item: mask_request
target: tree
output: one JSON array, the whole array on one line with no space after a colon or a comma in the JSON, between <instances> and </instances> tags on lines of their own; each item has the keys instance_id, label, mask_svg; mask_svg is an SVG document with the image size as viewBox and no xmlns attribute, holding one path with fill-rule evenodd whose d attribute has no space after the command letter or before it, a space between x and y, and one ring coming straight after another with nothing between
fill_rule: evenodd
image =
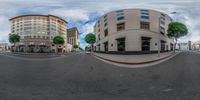
<instances>
[{"instance_id":1,"label":"tree","mask_svg":"<svg viewBox=\"0 0 200 100\"><path fill-rule=\"evenodd\" d=\"M76 43L73 47L76 51L78 49L76 48L80 48L79 47Z\"/></svg>"},{"instance_id":2,"label":"tree","mask_svg":"<svg viewBox=\"0 0 200 100\"><path fill-rule=\"evenodd\" d=\"M20 36L17 34L10 34L9 37L9 41L10 43L14 43L14 47L16 47L16 43L20 41ZM15 48L14 52L16 50Z\"/></svg>"},{"instance_id":3,"label":"tree","mask_svg":"<svg viewBox=\"0 0 200 100\"><path fill-rule=\"evenodd\" d=\"M63 37L61 36L55 36L53 39L53 43L56 44L56 49L58 50L58 46L57 45L63 45L64 43L65 42Z\"/></svg>"},{"instance_id":4,"label":"tree","mask_svg":"<svg viewBox=\"0 0 200 100\"><path fill-rule=\"evenodd\" d=\"M96 38L94 34L92 33L90 33L85 36L85 41L89 44L91 44L92 48L93 51L93 45L96 41Z\"/></svg>"},{"instance_id":5,"label":"tree","mask_svg":"<svg viewBox=\"0 0 200 100\"><path fill-rule=\"evenodd\" d=\"M187 35L188 31L187 27L182 23L178 22L172 22L168 25L168 29L167 32L168 32L167 36L171 38L173 37L175 39L174 52L175 54L176 43L177 45L177 39L183 36Z\"/></svg>"},{"instance_id":6,"label":"tree","mask_svg":"<svg viewBox=\"0 0 200 100\"><path fill-rule=\"evenodd\" d=\"M76 49L80 47L76 44L74 46L72 46Z\"/></svg>"}]
</instances>

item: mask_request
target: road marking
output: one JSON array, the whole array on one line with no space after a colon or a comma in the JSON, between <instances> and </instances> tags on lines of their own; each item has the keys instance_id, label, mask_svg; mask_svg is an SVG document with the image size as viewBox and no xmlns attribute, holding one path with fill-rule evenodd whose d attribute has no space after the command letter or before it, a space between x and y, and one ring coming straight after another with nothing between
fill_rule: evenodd
<instances>
[{"instance_id":1,"label":"road marking","mask_svg":"<svg viewBox=\"0 0 200 100\"><path fill-rule=\"evenodd\" d=\"M165 92L169 92L174 90L170 88L169 88L165 89L160 91Z\"/></svg>"}]
</instances>

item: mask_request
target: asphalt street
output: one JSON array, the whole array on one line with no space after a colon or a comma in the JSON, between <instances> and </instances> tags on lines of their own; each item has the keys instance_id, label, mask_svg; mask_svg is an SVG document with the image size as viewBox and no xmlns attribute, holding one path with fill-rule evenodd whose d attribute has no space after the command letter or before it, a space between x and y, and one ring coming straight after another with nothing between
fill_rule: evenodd
<instances>
[{"instance_id":1,"label":"asphalt street","mask_svg":"<svg viewBox=\"0 0 200 100\"><path fill-rule=\"evenodd\" d=\"M71 54L67 56L55 59L43 60L30 60L14 58L0 55L0 100L200 100L200 54L192 52L182 52L176 56L171 59L160 64L144 68L126 68L120 67L103 62L90 55L82 53L78 54Z\"/></svg>"}]
</instances>

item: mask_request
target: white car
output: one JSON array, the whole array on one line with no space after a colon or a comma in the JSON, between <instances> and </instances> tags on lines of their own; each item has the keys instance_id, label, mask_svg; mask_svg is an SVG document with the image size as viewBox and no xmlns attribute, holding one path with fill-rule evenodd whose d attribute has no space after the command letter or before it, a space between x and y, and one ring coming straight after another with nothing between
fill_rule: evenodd
<instances>
[{"instance_id":1,"label":"white car","mask_svg":"<svg viewBox=\"0 0 200 100\"><path fill-rule=\"evenodd\" d=\"M84 52L87 54L88 54L92 53L89 51Z\"/></svg>"}]
</instances>

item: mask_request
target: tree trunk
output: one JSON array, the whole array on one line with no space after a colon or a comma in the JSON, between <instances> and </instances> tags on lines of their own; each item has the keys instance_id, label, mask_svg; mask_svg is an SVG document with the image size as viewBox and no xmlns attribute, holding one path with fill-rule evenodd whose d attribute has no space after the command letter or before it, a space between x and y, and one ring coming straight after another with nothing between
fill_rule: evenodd
<instances>
[{"instance_id":1,"label":"tree trunk","mask_svg":"<svg viewBox=\"0 0 200 100\"><path fill-rule=\"evenodd\" d=\"M14 42L14 52L16 52L16 42Z\"/></svg>"},{"instance_id":2,"label":"tree trunk","mask_svg":"<svg viewBox=\"0 0 200 100\"><path fill-rule=\"evenodd\" d=\"M93 51L93 44L91 44L91 48L92 46L91 51L92 53Z\"/></svg>"},{"instance_id":3,"label":"tree trunk","mask_svg":"<svg viewBox=\"0 0 200 100\"><path fill-rule=\"evenodd\" d=\"M173 52L175 53L176 46L177 42L177 38L175 38L174 50Z\"/></svg>"},{"instance_id":4,"label":"tree trunk","mask_svg":"<svg viewBox=\"0 0 200 100\"><path fill-rule=\"evenodd\" d=\"M58 54L58 44L56 44L56 54Z\"/></svg>"}]
</instances>

